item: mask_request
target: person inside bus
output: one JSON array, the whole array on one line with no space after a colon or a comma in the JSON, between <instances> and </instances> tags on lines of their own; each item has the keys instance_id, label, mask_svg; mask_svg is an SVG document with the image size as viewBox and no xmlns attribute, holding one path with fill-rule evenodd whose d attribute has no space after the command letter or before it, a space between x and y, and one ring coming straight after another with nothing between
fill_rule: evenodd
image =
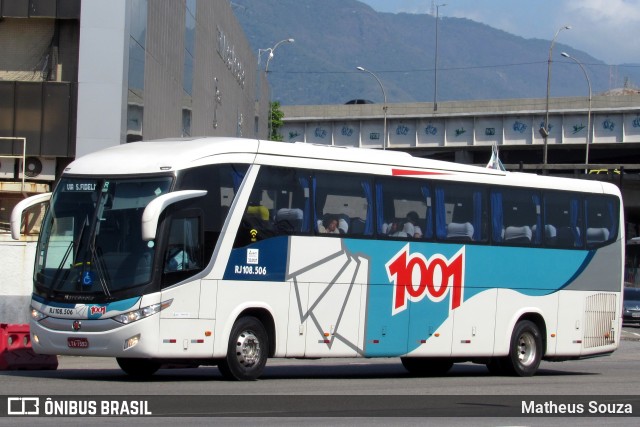
<instances>
[{"instance_id":1,"label":"person inside bus","mask_svg":"<svg viewBox=\"0 0 640 427\"><path fill-rule=\"evenodd\" d=\"M328 216L322 220L318 225L318 231L322 234L339 234L340 232L338 228L338 218L332 216Z\"/></svg>"},{"instance_id":2,"label":"person inside bus","mask_svg":"<svg viewBox=\"0 0 640 427\"><path fill-rule=\"evenodd\" d=\"M402 231L408 235L406 236L412 237L417 239L422 238L423 234L421 229L419 225L419 218L418 214L414 211L410 211L407 215L403 227Z\"/></svg>"},{"instance_id":3,"label":"person inside bus","mask_svg":"<svg viewBox=\"0 0 640 427\"><path fill-rule=\"evenodd\" d=\"M192 261L184 247L174 246L168 249L167 252L165 268L165 273L169 272L173 272L187 270L194 268L193 262Z\"/></svg>"},{"instance_id":4,"label":"person inside bus","mask_svg":"<svg viewBox=\"0 0 640 427\"><path fill-rule=\"evenodd\" d=\"M410 211L406 216L404 220L397 221L393 222L386 227L386 232L389 236L396 237L404 237L421 238L423 235L421 228L417 225L419 221L419 215L414 211Z\"/></svg>"}]
</instances>

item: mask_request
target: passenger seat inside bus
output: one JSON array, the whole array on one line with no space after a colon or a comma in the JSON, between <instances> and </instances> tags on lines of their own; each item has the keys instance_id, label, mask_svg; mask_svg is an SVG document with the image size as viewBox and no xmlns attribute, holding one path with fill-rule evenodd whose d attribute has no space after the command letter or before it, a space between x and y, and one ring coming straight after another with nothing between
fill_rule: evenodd
<instances>
[{"instance_id":1,"label":"passenger seat inside bus","mask_svg":"<svg viewBox=\"0 0 640 427\"><path fill-rule=\"evenodd\" d=\"M247 207L247 211L246 212L247 216L252 216L260 219L264 221L268 221L270 217L269 210L265 206L259 205L253 205Z\"/></svg>"},{"instance_id":2,"label":"passenger seat inside bus","mask_svg":"<svg viewBox=\"0 0 640 427\"><path fill-rule=\"evenodd\" d=\"M546 224L544 227L544 242L548 245L554 245L557 236L557 232L556 227L550 224ZM533 235L537 234L536 233L537 225L535 224L531 227Z\"/></svg>"},{"instance_id":3,"label":"passenger seat inside bus","mask_svg":"<svg viewBox=\"0 0 640 427\"><path fill-rule=\"evenodd\" d=\"M505 228L504 235L504 239L505 243L520 244L530 244L532 240L532 229L528 226L509 226Z\"/></svg>"},{"instance_id":4,"label":"passenger seat inside bus","mask_svg":"<svg viewBox=\"0 0 640 427\"><path fill-rule=\"evenodd\" d=\"M609 240L610 233L608 229L604 227L600 228L587 228L586 236L587 244L600 243Z\"/></svg>"},{"instance_id":5,"label":"passenger seat inside bus","mask_svg":"<svg viewBox=\"0 0 640 427\"><path fill-rule=\"evenodd\" d=\"M580 230L576 227L565 226L557 228L557 235L555 243L555 246L568 248L572 248L578 246L580 242Z\"/></svg>"},{"instance_id":6,"label":"passenger seat inside bus","mask_svg":"<svg viewBox=\"0 0 640 427\"><path fill-rule=\"evenodd\" d=\"M474 227L470 222L460 223L450 222L452 223L447 224L447 233L446 238L447 240L464 241L472 241L474 233Z\"/></svg>"},{"instance_id":7,"label":"passenger seat inside bus","mask_svg":"<svg viewBox=\"0 0 640 427\"><path fill-rule=\"evenodd\" d=\"M275 216L276 229L281 233L286 234L290 234L300 232L302 228L303 220L303 213L302 209L296 208L283 208L278 210Z\"/></svg>"},{"instance_id":8,"label":"passenger seat inside bus","mask_svg":"<svg viewBox=\"0 0 640 427\"><path fill-rule=\"evenodd\" d=\"M273 224L270 220L270 213L267 207L260 205L250 205L247 208L243 216L236 238L234 245L234 247L242 247L260 240L276 235Z\"/></svg>"},{"instance_id":9,"label":"passenger seat inside bus","mask_svg":"<svg viewBox=\"0 0 640 427\"><path fill-rule=\"evenodd\" d=\"M365 222L366 221L361 218L351 218L350 221L350 225L349 229L351 234L363 235L365 231Z\"/></svg>"}]
</instances>

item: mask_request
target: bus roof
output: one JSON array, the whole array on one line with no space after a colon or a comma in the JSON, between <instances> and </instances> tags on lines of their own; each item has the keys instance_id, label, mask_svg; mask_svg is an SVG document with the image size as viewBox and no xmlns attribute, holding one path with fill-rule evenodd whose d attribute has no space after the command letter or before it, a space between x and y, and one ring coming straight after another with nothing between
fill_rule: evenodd
<instances>
[{"instance_id":1,"label":"bus roof","mask_svg":"<svg viewBox=\"0 0 640 427\"><path fill-rule=\"evenodd\" d=\"M288 143L250 139L218 137L166 139L137 142L115 146L80 157L69 165L65 172L71 174L109 174L155 173L165 170L173 171L185 168L208 157L225 154L260 154L326 160L342 161L381 165L392 165L410 167L435 169L460 172L468 172L504 175L504 172L467 165L413 157L409 153L387 150L330 146L302 143Z\"/></svg>"},{"instance_id":2,"label":"bus roof","mask_svg":"<svg viewBox=\"0 0 640 427\"><path fill-rule=\"evenodd\" d=\"M330 161L347 162L354 164L388 167L405 175L421 175L445 173L447 175L481 175L485 178L478 177L478 181L504 185L527 186L619 194L618 188L613 185L597 181L581 180L542 176L526 173L507 172L475 166L416 157L404 152L388 150L329 146L305 143L289 143L251 139L223 137L203 137L199 138L177 138L145 141L123 144L85 155L72 162L65 170L65 174L76 175L98 175L102 176L146 174L175 171L198 165L206 164L208 158L227 154L246 155L247 162L253 162L258 155ZM560 187L558 179L563 183Z\"/></svg>"}]
</instances>

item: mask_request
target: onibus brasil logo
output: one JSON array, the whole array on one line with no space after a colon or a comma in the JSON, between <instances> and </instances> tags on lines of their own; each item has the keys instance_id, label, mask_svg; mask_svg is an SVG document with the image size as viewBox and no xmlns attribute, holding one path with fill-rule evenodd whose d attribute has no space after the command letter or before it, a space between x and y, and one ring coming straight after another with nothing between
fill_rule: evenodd
<instances>
[{"instance_id":1,"label":"onibus brasil logo","mask_svg":"<svg viewBox=\"0 0 640 427\"><path fill-rule=\"evenodd\" d=\"M442 302L450 293L450 311L462 305L464 289L465 246L449 259L441 254L434 254L428 259L420 253L409 254L409 244L407 244L385 265L389 279L393 284L393 295L392 316L406 310L409 301L416 303L426 297L433 302Z\"/></svg>"}]
</instances>

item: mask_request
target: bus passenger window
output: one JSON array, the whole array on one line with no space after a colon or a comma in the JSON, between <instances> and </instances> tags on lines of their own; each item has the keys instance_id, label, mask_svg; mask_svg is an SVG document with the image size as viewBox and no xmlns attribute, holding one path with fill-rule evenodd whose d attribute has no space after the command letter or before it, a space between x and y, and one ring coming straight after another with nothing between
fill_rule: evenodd
<instances>
[{"instance_id":1,"label":"bus passenger window","mask_svg":"<svg viewBox=\"0 0 640 427\"><path fill-rule=\"evenodd\" d=\"M274 236L307 234L310 229L309 220L311 216L309 178L308 172L299 169L265 166L261 167L236 236L234 248L242 247Z\"/></svg>"},{"instance_id":2,"label":"bus passenger window","mask_svg":"<svg viewBox=\"0 0 640 427\"><path fill-rule=\"evenodd\" d=\"M376 183L377 205L377 214L378 234L389 238L412 239L431 239L433 235L433 227L432 222L433 214L431 194L431 189L427 182L413 179L390 178L388 179L381 179Z\"/></svg>"},{"instance_id":3,"label":"bus passenger window","mask_svg":"<svg viewBox=\"0 0 640 427\"><path fill-rule=\"evenodd\" d=\"M459 242L482 242L487 240L488 226L487 227L488 212L485 194L482 188L468 185L449 184L437 186L435 190L436 210L436 232L438 239Z\"/></svg>"},{"instance_id":4,"label":"bus passenger window","mask_svg":"<svg viewBox=\"0 0 640 427\"><path fill-rule=\"evenodd\" d=\"M541 244L542 238L541 196L536 192L524 189L505 188L503 189L496 189L491 192L492 221L494 242L509 245L519 245L528 246Z\"/></svg>"},{"instance_id":5,"label":"bus passenger window","mask_svg":"<svg viewBox=\"0 0 640 427\"><path fill-rule=\"evenodd\" d=\"M597 247L615 241L618 233L617 224L619 201L612 197L591 196L585 199L586 235L586 242L588 247Z\"/></svg>"},{"instance_id":6,"label":"bus passenger window","mask_svg":"<svg viewBox=\"0 0 640 427\"><path fill-rule=\"evenodd\" d=\"M549 192L544 195L544 241L547 246L566 249L582 247L582 231L583 213L581 200L576 195L560 192Z\"/></svg>"},{"instance_id":7,"label":"bus passenger window","mask_svg":"<svg viewBox=\"0 0 640 427\"><path fill-rule=\"evenodd\" d=\"M199 234L199 218L177 218L172 220L170 228L169 239L164 258L164 269L165 273L169 272L197 270L201 268L201 264Z\"/></svg>"},{"instance_id":8,"label":"bus passenger window","mask_svg":"<svg viewBox=\"0 0 640 427\"><path fill-rule=\"evenodd\" d=\"M178 178L177 189L182 190L204 190L208 193L203 197L193 200L191 206L197 206L203 213L202 225L203 231L203 265L208 263L212 256L217 242L221 234L231 206L249 166L241 164L214 164L190 168L180 173Z\"/></svg>"},{"instance_id":9,"label":"bus passenger window","mask_svg":"<svg viewBox=\"0 0 640 427\"><path fill-rule=\"evenodd\" d=\"M317 210L315 215L316 221L315 228L320 235L327 227L322 222L331 217L337 220L337 228L340 234L345 234L351 236L369 236L373 234L373 202L372 187L368 177L354 174L320 173L315 174L315 205Z\"/></svg>"},{"instance_id":10,"label":"bus passenger window","mask_svg":"<svg viewBox=\"0 0 640 427\"><path fill-rule=\"evenodd\" d=\"M274 236L275 232L272 221L270 219L270 214L269 210L266 206L262 205L260 199L256 199L253 194L244 214L241 221L240 227L236 236L234 247L241 247Z\"/></svg>"}]
</instances>

